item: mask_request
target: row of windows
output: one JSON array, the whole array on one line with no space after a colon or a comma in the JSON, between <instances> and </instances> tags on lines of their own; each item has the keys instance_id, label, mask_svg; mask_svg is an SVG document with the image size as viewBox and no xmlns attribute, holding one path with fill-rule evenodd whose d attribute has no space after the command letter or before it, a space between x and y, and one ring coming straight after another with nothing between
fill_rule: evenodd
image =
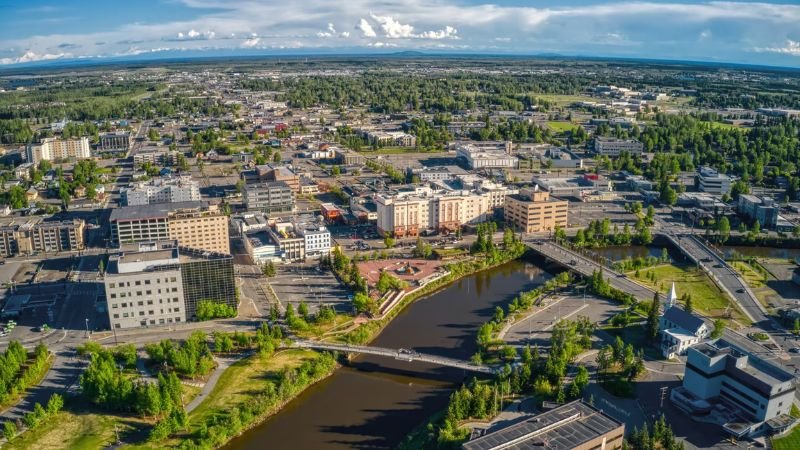
<instances>
[{"instance_id":1,"label":"row of windows","mask_svg":"<svg viewBox=\"0 0 800 450\"><path fill-rule=\"evenodd\" d=\"M178 317L173 318L169 318L163 319L165 318L158 319L158 324L173 323L180 323L182 318ZM148 321L145 320L140 321L140 326L144 327L148 325ZM156 325L156 320L151 318L149 321L150 325ZM122 327L120 323L116 323L114 327L118 329Z\"/></svg>"},{"instance_id":2,"label":"row of windows","mask_svg":"<svg viewBox=\"0 0 800 450\"><path fill-rule=\"evenodd\" d=\"M124 312L121 313L122 318L132 318L137 315L133 312ZM180 313L180 308L168 308L166 313ZM146 314L150 316L155 315L155 310L149 310ZM118 312L112 315L114 319L119 319L120 315ZM145 316L145 312L146 311L142 310L138 312L138 316ZM160 314L164 314L164 309L160 309Z\"/></svg>"},{"instance_id":3,"label":"row of windows","mask_svg":"<svg viewBox=\"0 0 800 450\"><path fill-rule=\"evenodd\" d=\"M118 293L120 298L134 297L133 291L128 291L126 292L122 292ZM174 292L172 293L178 292L178 287L172 287L170 288L165 288L164 293ZM136 291L136 297L140 297L143 295L143 291ZM113 299L117 298L117 293L111 293L109 297ZM146 290L144 295L153 295L151 290ZM162 294L162 289L158 289L156 294Z\"/></svg>"},{"instance_id":4,"label":"row of windows","mask_svg":"<svg viewBox=\"0 0 800 450\"><path fill-rule=\"evenodd\" d=\"M130 281L126 281L128 282L109 283L108 287L111 289L118 287L130 287L132 286ZM167 282L176 283L177 281L177 277L172 277L168 278L163 278L164 283L169 283ZM142 280L135 280L133 286L142 286ZM143 280L144 285L151 285L151 278ZM156 284L161 284L162 279L160 277L155 279Z\"/></svg>"},{"instance_id":5,"label":"row of windows","mask_svg":"<svg viewBox=\"0 0 800 450\"><path fill-rule=\"evenodd\" d=\"M118 307L125 308L130 307L134 307L134 302L127 303L126 301L121 303L112 303L112 309L117 309ZM159 304L168 303L172 302L173 303L177 303L181 300L177 297L173 297L172 299L166 298L168 299L159 299ZM144 306L144 299L137 302L137 306ZM146 303L148 305L154 305L154 300L147 300Z\"/></svg>"}]
</instances>

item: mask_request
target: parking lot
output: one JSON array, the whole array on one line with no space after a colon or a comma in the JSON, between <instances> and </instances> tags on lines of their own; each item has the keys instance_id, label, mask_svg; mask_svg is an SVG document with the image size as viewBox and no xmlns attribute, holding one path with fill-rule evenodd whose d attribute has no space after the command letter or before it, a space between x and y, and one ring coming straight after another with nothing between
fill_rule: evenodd
<instances>
[{"instance_id":1,"label":"parking lot","mask_svg":"<svg viewBox=\"0 0 800 450\"><path fill-rule=\"evenodd\" d=\"M291 304L296 308L301 301L305 301L312 312L316 311L320 305L334 306L338 312L351 312L351 293L343 287L329 270L317 270L317 264L311 264L296 264L276 265L277 273L275 277L269 279L269 283L283 305Z\"/></svg>"},{"instance_id":2,"label":"parking lot","mask_svg":"<svg viewBox=\"0 0 800 450\"><path fill-rule=\"evenodd\" d=\"M557 321L563 319L575 319L580 316L588 317L594 323L604 322L621 310L620 305L607 299L602 298L587 294L584 300L583 292L573 292L544 299L545 306L533 314L511 326L503 339L508 344L520 347L528 345L537 345L541 348L549 347L552 329Z\"/></svg>"}]
</instances>

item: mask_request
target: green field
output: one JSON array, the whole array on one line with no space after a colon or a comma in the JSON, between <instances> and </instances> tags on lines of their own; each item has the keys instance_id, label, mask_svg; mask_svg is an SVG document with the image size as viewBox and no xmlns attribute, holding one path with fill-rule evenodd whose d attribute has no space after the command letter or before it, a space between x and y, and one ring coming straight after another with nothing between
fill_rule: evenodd
<instances>
[{"instance_id":1,"label":"green field","mask_svg":"<svg viewBox=\"0 0 800 450\"><path fill-rule=\"evenodd\" d=\"M773 450L795 450L800 449L800 427L796 427L788 434L783 437L778 438L771 441Z\"/></svg>"},{"instance_id":2,"label":"green field","mask_svg":"<svg viewBox=\"0 0 800 450\"><path fill-rule=\"evenodd\" d=\"M573 130L577 125L571 122L565 121L548 121L547 126L552 130L556 132L561 133L567 132Z\"/></svg>"},{"instance_id":3,"label":"green field","mask_svg":"<svg viewBox=\"0 0 800 450\"><path fill-rule=\"evenodd\" d=\"M585 101L596 102L599 100L593 97L582 95L570 95L548 94L542 94L531 92L530 94L540 99L553 103L557 106L564 106L572 104L572 103Z\"/></svg>"},{"instance_id":4,"label":"green field","mask_svg":"<svg viewBox=\"0 0 800 450\"><path fill-rule=\"evenodd\" d=\"M693 306L698 312L711 317L727 318L726 312L729 308L731 318L745 325L749 323L747 319L719 288L700 270L692 266L678 266L668 264L640 270L639 278L635 277L635 272L629 272L629 276L641 283L659 291L664 299L672 283L675 282L678 298L685 293L691 294ZM656 283L652 282L648 277L648 273L655 273Z\"/></svg>"}]
</instances>

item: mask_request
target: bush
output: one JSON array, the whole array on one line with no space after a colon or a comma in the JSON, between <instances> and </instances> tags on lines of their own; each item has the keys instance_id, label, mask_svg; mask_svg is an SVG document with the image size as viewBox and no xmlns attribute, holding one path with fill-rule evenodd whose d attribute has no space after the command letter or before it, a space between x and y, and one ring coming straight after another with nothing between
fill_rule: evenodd
<instances>
[{"instance_id":1,"label":"bush","mask_svg":"<svg viewBox=\"0 0 800 450\"><path fill-rule=\"evenodd\" d=\"M235 307L223 303L219 303L212 300L201 300L198 304L196 310L196 316L199 321L203 321L221 318L231 318L236 317L237 311Z\"/></svg>"}]
</instances>

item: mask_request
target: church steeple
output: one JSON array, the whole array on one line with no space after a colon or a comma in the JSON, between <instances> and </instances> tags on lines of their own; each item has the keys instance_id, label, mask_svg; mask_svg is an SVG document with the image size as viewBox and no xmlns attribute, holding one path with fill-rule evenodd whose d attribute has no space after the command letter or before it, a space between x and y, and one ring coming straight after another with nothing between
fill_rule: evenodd
<instances>
[{"instance_id":1,"label":"church steeple","mask_svg":"<svg viewBox=\"0 0 800 450\"><path fill-rule=\"evenodd\" d=\"M676 292L675 283L673 282L667 296L665 304L665 310L675 306L676 303L678 299Z\"/></svg>"}]
</instances>

